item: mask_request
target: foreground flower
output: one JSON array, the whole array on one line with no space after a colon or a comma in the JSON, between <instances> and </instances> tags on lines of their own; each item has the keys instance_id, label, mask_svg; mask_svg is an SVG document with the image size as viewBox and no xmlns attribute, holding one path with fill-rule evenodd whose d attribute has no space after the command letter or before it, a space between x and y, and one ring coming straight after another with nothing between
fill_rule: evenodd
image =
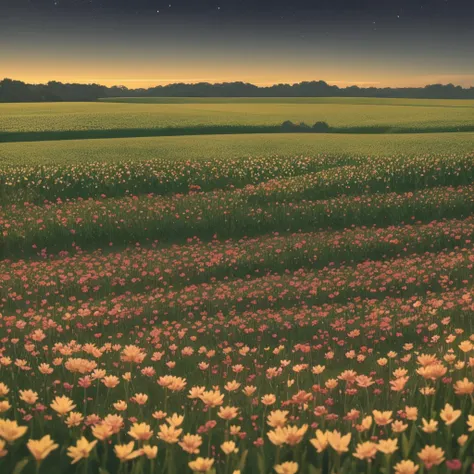
<instances>
[{"instance_id":1,"label":"foreground flower","mask_svg":"<svg viewBox=\"0 0 474 474\"><path fill-rule=\"evenodd\" d=\"M377 450L385 454L391 454L395 452L398 448L398 439L388 439L384 440L380 440L377 446Z\"/></svg>"},{"instance_id":2,"label":"foreground flower","mask_svg":"<svg viewBox=\"0 0 474 474\"><path fill-rule=\"evenodd\" d=\"M284 427L287 422L287 417L289 413L289 411L283 410L274 410L268 415L267 419L267 423L270 427L274 428L279 427Z\"/></svg>"},{"instance_id":3,"label":"foreground flower","mask_svg":"<svg viewBox=\"0 0 474 474\"><path fill-rule=\"evenodd\" d=\"M319 453L323 452L327 447L328 445L328 437L327 432L325 433L320 430L316 430L316 438L311 439L310 442L317 451Z\"/></svg>"},{"instance_id":4,"label":"foreground flower","mask_svg":"<svg viewBox=\"0 0 474 474\"><path fill-rule=\"evenodd\" d=\"M187 435L184 435L182 440L179 444L183 450L189 453L190 454L199 454L199 449L198 449L202 444L202 437L199 435L185 434Z\"/></svg>"},{"instance_id":5,"label":"foreground flower","mask_svg":"<svg viewBox=\"0 0 474 474\"><path fill-rule=\"evenodd\" d=\"M284 463L277 465L274 466L274 470L275 470L277 474L296 474L299 466L297 462L284 462Z\"/></svg>"},{"instance_id":6,"label":"foreground flower","mask_svg":"<svg viewBox=\"0 0 474 474\"><path fill-rule=\"evenodd\" d=\"M394 466L394 470L395 474L414 474L419 470L419 466L414 464L413 461L409 460L403 460Z\"/></svg>"},{"instance_id":7,"label":"foreground flower","mask_svg":"<svg viewBox=\"0 0 474 474\"><path fill-rule=\"evenodd\" d=\"M300 443L304 436L308 428L308 424L305 424L301 427L293 426L283 427L283 431L285 434L285 441L288 445L293 446Z\"/></svg>"},{"instance_id":8,"label":"foreground flower","mask_svg":"<svg viewBox=\"0 0 474 474\"><path fill-rule=\"evenodd\" d=\"M442 449L432 445L431 446L427 445L418 453L418 456L422 462L423 462L427 469L431 469L431 467L436 466L440 464L444 461L444 452Z\"/></svg>"},{"instance_id":9,"label":"foreground flower","mask_svg":"<svg viewBox=\"0 0 474 474\"><path fill-rule=\"evenodd\" d=\"M55 411L61 416L63 416L74 409L77 405L74 405L72 400L65 396L56 396L54 400L51 404L51 408Z\"/></svg>"},{"instance_id":10,"label":"foreground flower","mask_svg":"<svg viewBox=\"0 0 474 474\"><path fill-rule=\"evenodd\" d=\"M178 442L180 436L183 430L175 427L171 425L172 426L164 425L160 425L159 428L159 432L157 436L162 440L166 442L167 443L173 444Z\"/></svg>"},{"instance_id":11,"label":"foreground flower","mask_svg":"<svg viewBox=\"0 0 474 474\"><path fill-rule=\"evenodd\" d=\"M48 434L39 440L35 440L31 439L27 442L27 447L28 449L35 459L35 460L39 462L45 459L51 452L59 447L59 445L54 443L54 442Z\"/></svg>"},{"instance_id":12,"label":"foreground flower","mask_svg":"<svg viewBox=\"0 0 474 474\"><path fill-rule=\"evenodd\" d=\"M450 404L446 403L445 407L441 410L440 415L441 418L446 424L448 426L454 423L461 415L461 410L454 410L452 406Z\"/></svg>"},{"instance_id":13,"label":"foreground flower","mask_svg":"<svg viewBox=\"0 0 474 474\"><path fill-rule=\"evenodd\" d=\"M195 460L189 462L188 465L193 472L205 472L209 471L212 467L214 463L214 459L210 458L205 458L199 457Z\"/></svg>"},{"instance_id":14,"label":"foreground flower","mask_svg":"<svg viewBox=\"0 0 474 474\"><path fill-rule=\"evenodd\" d=\"M151 429L150 425L149 425L145 423L134 423L128 432L129 435L136 440L140 441L144 441L148 440L153 436L153 432Z\"/></svg>"},{"instance_id":15,"label":"foreground flower","mask_svg":"<svg viewBox=\"0 0 474 474\"><path fill-rule=\"evenodd\" d=\"M327 432L328 442L331 447L339 454L343 453L348 451L348 446L351 440L351 433L345 434L347 435L342 436L341 433L336 430L332 432Z\"/></svg>"},{"instance_id":16,"label":"foreground flower","mask_svg":"<svg viewBox=\"0 0 474 474\"><path fill-rule=\"evenodd\" d=\"M114 446L114 451L117 457L121 462L125 462L134 459L142 454L141 450L134 450L134 441L127 444L117 445Z\"/></svg>"},{"instance_id":17,"label":"foreground flower","mask_svg":"<svg viewBox=\"0 0 474 474\"><path fill-rule=\"evenodd\" d=\"M374 458L376 456L377 450L377 444L369 441L361 443L359 443L356 448L356 452L352 454L355 457L362 460L367 459L369 460Z\"/></svg>"},{"instance_id":18,"label":"foreground flower","mask_svg":"<svg viewBox=\"0 0 474 474\"><path fill-rule=\"evenodd\" d=\"M158 447L156 446L145 445L141 450L141 453L147 457L147 459L155 459L157 455L158 451Z\"/></svg>"},{"instance_id":19,"label":"foreground flower","mask_svg":"<svg viewBox=\"0 0 474 474\"><path fill-rule=\"evenodd\" d=\"M221 448L223 452L227 455L231 454L232 453L237 453L238 451L238 449L234 441L228 441L223 443L222 442Z\"/></svg>"},{"instance_id":20,"label":"foreground flower","mask_svg":"<svg viewBox=\"0 0 474 474\"><path fill-rule=\"evenodd\" d=\"M2 438L9 443L13 443L16 440L24 435L29 428L23 426L19 426L16 421L0 419L0 438Z\"/></svg>"},{"instance_id":21,"label":"foreground flower","mask_svg":"<svg viewBox=\"0 0 474 474\"><path fill-rule=\"evenodd\" d=\"M68 447L67 451L67 455L72 458L71 464L75 464L82 459L87 459L94 448L98 441L96 440L89 442L85 437L81 437L76 443L76 445Z\"/></svg>"}]
</instances>

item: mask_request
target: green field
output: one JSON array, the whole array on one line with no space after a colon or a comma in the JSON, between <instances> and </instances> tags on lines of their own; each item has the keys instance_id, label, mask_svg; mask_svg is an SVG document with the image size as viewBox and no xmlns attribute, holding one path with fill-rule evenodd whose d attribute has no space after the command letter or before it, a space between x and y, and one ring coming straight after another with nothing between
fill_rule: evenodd
<instances>
[{"instance_id":1,"label":"green field","mask_svg":"<svg viewBox=\"0 0 474 474\"><path fill-rule=\"evenodd\" d=\"M50 104L1 105L0 186L0 473L21 474L449 474L474 470L474 162L473 106L463 101L409 101L354 99L220 100L209 99L133 100L138 103ZM277 124L285 119L315 121L323 118L342 127L354 126L358 133L257 133L252 124ZM170 128L193 136L151 136ZM223 134L210 134L212 126L229 123ZM249 134L231 134L247 123Z\"/></svg>"},{"instance_id":2,"label":"green field","mask_svg":"<svg viewBox=\"0 0 474 474\"><path fill-rule=\"evenodd\" d=\"M444 154L469 152L474 150L474 133L470 132L457 133L409 134L383 134L379 135L353 134L249 134L192 136L81 140L67 140L15 143L0 143L0 165L70 164L91 161L99 161L103 162L145 160L156 158L183 160L192 159L232 158L250 156L277 155L292 157L296 155L312 156L321 154L374 155L378 156L398 154Z\"/></svg>"},{"instance_id":3,"label":"green field","mask_svg":"<svg viewBox=\"0 0 474 474\"><path fill-rule=\"evenodd\" d=\"M103 138L214 133L278 132L280 124L287 120L312 124L318 121L326 121L334 132L379 133L453 131L474 131L474 103L470 101L429 101L361 100L349 99L331 100L241 100L223 100L159 101L159 103L117 103L109 102L87 103L21 104L0 104L0 141L49 140L69 138Z\"/></svg>"}]
</instances>

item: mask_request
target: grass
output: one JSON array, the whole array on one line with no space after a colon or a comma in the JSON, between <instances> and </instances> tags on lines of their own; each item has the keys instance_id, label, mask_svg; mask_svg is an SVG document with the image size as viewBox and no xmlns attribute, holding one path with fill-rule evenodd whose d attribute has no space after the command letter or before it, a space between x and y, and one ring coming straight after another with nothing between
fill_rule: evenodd
<instances>
[{"instance_id":1,"label":"grass","mask_svg":"<svg viewBox=\"0 0 474 474\"><path fill-rule=\"evenodd\" d=\"M0 143L0 165L52 165L77 164L95 161L101 162L140 161L156 158L168 160L202 160L220 158L229 160L238 157L278 155L286 157L293 157L298 155L311 156L319 154L370 156L388 156L398 154L414 155L423 154L460 154L474 151L474 132L440 134L366 135L296 134L286 134L226 135L116 139L55 141L24 143Z\"/></svg>"},{"instance_id":2,"label":"grass","mask_svg":"<svg viewBox=\"0 0 474 474\"><path fill-rule=\"evenodd\" d=\"M474 127L474 109L470 101L457 101L451 106L445 102L436 104L412 106L402 101L402 105L394 105L393 101L388 105L376 100L372 103L338 100L330 103L310 102L270 101L262 103L235 101L172 103L145 104L103 102L93 103L15 104L0 104L0 142L14 141L87 138L113 138L128 136L214 133L218 131L229 133L241 131L257 133L263 131L276 132L280 124L286 120L312 124L317 121L326 121L335 132L378 133L456 131L472 131Z\"/></svg>"}]
</instances>

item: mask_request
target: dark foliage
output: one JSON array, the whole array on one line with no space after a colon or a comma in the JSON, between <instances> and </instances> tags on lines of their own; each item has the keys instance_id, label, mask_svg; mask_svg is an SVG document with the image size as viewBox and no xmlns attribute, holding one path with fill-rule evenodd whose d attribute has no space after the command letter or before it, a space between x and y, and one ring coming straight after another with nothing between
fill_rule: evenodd
<instances>
[{"instance_id":1,"label":"dark foliage","mask_svg":"<svg viewBox=\"0 0 474 474\"><path fill-rule=\"evenodd\" d=\"M248 83L238 82L214 84L206 83L188 84L180 83L154 87L147 89L129 89L123 86L108 87L96 84L65 84L54 81L43 84L27 84L23 82L9 79L5 79L0 82L0 102L33 102L56 101L95 101L99 98L116 97L358 97L401 98L474 99L474 87L466 89L452 84L443 85L439 84L428 85L422 88L361 88L354 86L343 88L332 86L323 81L302 82L295 84L279 84L267 87L259 87Z\"/></svg>"}]
</instances>

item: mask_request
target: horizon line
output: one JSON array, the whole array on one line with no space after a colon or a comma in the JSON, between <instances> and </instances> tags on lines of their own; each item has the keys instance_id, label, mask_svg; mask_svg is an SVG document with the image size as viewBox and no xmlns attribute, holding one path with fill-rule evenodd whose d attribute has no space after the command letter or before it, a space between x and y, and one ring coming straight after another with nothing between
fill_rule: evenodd
<instances>
[{"instance_id":1,"label":"horizon line","mask_svg":"<svg viewBox=\"0 0 474 474\"><path fill-rule=\"evenodd\" d=\"M260 88L269 88L282 85L293 86L304 83L313 83L322 82L327 85L336 87L340 89L344 89L351 86L357 86L372 85L372 87L382 89L422 89L426 87L435 85L446 86L450 85L467 90L474 88L474 84L469 86L464 86L460 84L435 82L427 83L423 85L408 85L400 86L390 85L376 87L377 84L383 84L379 81L360 81L328 80L317 79L292 82L275 82L271 83L255 82L249 82L241 80L227 80L219 82L211 82L204 79L197 79L193 81L188 81L181 79L165 79L161 80L157 79L114 79L110 80L104 79L90 79L91 82L64 82L60 80L51 79L45 82L28 82L24 80L7 77L3 77L0 81L9 80L22 82L27 85L39 86L46 85L51 82L56 82L64 84L91 85L96 85L109 88L122 86L130 90L144 89L146 87L136 87L130 88L118 82L156 82L156 85L149 85L146 89L157 87L164 87L174 85L187 85L208 84L213 86L224 84L244 84L254 86ZM110 85L102 84L94 81L113 82L117 81L118 83ZM341 87L337 84L345 84L347 87Z\"/></svg>"}]
</instances>

